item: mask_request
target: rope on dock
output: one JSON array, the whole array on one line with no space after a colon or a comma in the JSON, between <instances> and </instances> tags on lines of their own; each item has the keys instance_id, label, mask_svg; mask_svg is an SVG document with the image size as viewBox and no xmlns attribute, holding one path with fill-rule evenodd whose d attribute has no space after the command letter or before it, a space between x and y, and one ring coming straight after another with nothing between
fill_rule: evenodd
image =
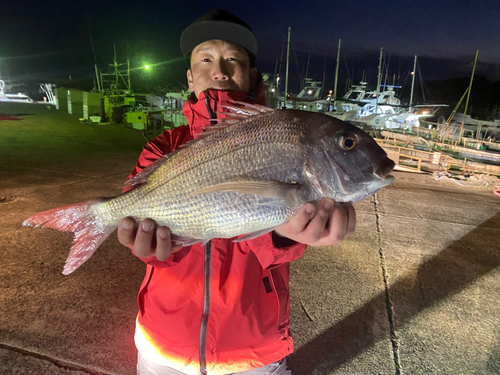
<instances>
[{"instance_id":1,"label":"rope on dock","mask_svg":"<svg viewBox=\"0 0 500 375\"><path fill-rule=\"evenodd\" d=\"M497 177L492 175L484 174L477 174L468 176L458 175L454 175L448 172L444 171L443 171L433 173L434 179L439 181L452 183L461 187L472 188L493 188L494 194L500 196L500 187L497 187L499 182Z\"/></svg>"}]
</instances>

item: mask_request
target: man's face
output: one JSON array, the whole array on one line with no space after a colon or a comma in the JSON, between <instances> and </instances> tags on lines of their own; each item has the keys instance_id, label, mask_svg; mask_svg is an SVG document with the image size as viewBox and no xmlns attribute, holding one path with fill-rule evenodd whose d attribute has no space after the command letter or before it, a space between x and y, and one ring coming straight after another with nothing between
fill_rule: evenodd
<instances>
[{"instance_id":1,"label":"man's face","mask_svg":"<svg viewBox=\"0 0 500 375\"><path fill-rule=\"evenodd\" d=\"M207 89L213 89L239 91L248 92L253 81L256 75L256 68L250 68L249 56L244 48L239 45L219 40L211 40L200 44L193 50L190 63L191 68L187 72L187 76L189 88L198 97L201 92Z\"/></svg>"}]
</instances>

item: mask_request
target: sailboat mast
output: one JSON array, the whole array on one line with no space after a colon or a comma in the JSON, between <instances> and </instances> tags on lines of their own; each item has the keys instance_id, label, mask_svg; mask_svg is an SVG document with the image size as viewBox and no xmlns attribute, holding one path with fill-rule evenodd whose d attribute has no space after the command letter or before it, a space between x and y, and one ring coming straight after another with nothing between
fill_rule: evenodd
<instances>
[{"instance_id":1,"label":"sailboat mast","mask_svg":"<svg viewBox=\"0 0 500 375\"><path fill-rule=\"evenodd\" d=\"M288 35L287 54L286 65L285 84L285 102L288 96L288 81L289 65L289 61L290 43L291 27L289 27L288 30Z\"/></svg>"},{"instance_id":2,"label":"sailboat mast","mask_svg":"<svg viewBox=\"0 0 500 375\"><path fill-rule=\"evenodd\" d=\"M128 85L128 92L131 96L132 92L131 85L130 66L130 61L127 57L127 69Z\"/></svg>"},{"instance_id":3,"label":"sailboat mast","mask_svg":"<svg viewBox=\"0 0 500 375\"><path fill-rule=\"evenodd\" d=\"M97 82L97 86L98 92L101 92L102 90L100 81L99 76L97 65L98 64L94 64L96 77Z\"/></svg>"},{"instance_id":4,"label":"sailboat mast","mask_svg":"<svg viewBox=\"0 0 500 375\"><path fill-rule=\"evenodd\" d=\"M415 55L414 60L414 65L412 75L413 75L412 80L411 93L410 97L410 101L409 106L410 104L409 110L411 113L412 109L412 105L414 89L414 85L416 72L417 56L418 55Z\"/></svg>"},{"instance_id":5,"label":"sailboat mast","mask_svg":"<svg viewBox=\"0 0 500 375\"><path fill-rule=\"evenodd\" d=\"M308 74L310 59L310 43L309 45L308 52L308 56L306 70L305 75L303 81L303 86L305 86L305 78L308 78Z\"/></svg>"},{"instance_id":6,"label":"sailboat mast","mask_svg":"<svg viewBox=\"0 0 500 375\"><path fill-rule=\"evenodd\" d=\"M378 103L380 90L381 80L381 70L383 54L383 46L380 51L379 63L378 70L378 77L376 95L376 106L375 113L377 113L378 107Z\"/></svg>"},{"instance_id":7,"label":"sailboat mast","mask_svg":"<svg viewBox=\"0 0 500 375\"><path fill-rule=\"evenodd\" d=\"M118 66L116 56L116 50L115 43L113 43L114 54L113 63L114 70L115 74L115 86L117 89L118 85Z\"/></svg>"},{"instance_id":8,"label":"sailboat mast","mask_svg":"<svg viewBox=\"0 0 500 375\"><path fill-rule=\"evenodd\" d=\"M324 67L323 78L322 82L320 98L322 97L324 89L325 84L326 72L326 57L324 60Z\"/></svg>"},{"instance_id":9,"label":"sailboat mast","mask_svg":"<svg viewBox=\"0 0 500 375\"><path fill-rule=\"evenodd\" d=\"M335 80L334 85L333 100L336 100L337 94L338 73L339 69L340 53L341 43L341 39L339 39L336 66Z\"/></svg>"},{"instance_id":10,"label":"sailboat mast","mask_svg":"<svg viewBox=\"0 0 500 375\"><path fill-rule=\"evenodd\" d=\"M478 54L478 49L476 52L471 79L467 95L466 103L464 113L463 119L461 124L459 138L458 140L460 144L460 142L463 135L463 131L466 113L467 113L468 104L471 90L476 66Z\"/></svg>"}]
</instances>

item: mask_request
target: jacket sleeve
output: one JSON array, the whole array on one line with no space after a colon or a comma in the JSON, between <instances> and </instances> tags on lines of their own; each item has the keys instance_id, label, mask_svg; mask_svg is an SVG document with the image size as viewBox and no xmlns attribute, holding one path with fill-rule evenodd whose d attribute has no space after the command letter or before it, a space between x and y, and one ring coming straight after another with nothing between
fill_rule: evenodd
<instances>
[{"instance_id":1,"label":"jacket sleeve","mask_svg":"<svg viewBox=\"0 0 500 375\"><path fill-rule=\"evenodd\" d=\"M304 252L306 248L306 245L291 241L287 247L277 247L273 240L273 231L257 238L245 241L250 250L254 252L258 259L264 269L271 269L281 264L286 263L299 258Z\"/></svg>"},{"instance_id":2,"label":"jacket sleeve","mask_svg":"<svg viewBox=\"0 0 500 375\"><path fill-rule=\"evenodd\" d=\"M165 131L154 139L146 144L141 153L134 169L126 180L131 178L158 159L176 150L186 142L192 139L189 130L189 126L186 125ZM130 190L132 187L125 187L123 192Z\"/></svg>"},{"instance_id":3,"label":"jacket sleeve","mask_svg":"<svg viewBox=\"0 0 500 375\"><path fill-rule=\"evenodd\" d=\"M131 178L158 159L174 151L191 138L188 126L181 126L170 130L167 130L151 141L143 148L135 167L127 179ZM157 257L145 258L139 258L146 263L153 266L163 268L174 266L180 262L189 252L192 247L183 247L182 249L174 253L165 261L160 261L155 258ZM133 188L128 186L122 190L125 192Z\"/></svg>"}]
</instances>

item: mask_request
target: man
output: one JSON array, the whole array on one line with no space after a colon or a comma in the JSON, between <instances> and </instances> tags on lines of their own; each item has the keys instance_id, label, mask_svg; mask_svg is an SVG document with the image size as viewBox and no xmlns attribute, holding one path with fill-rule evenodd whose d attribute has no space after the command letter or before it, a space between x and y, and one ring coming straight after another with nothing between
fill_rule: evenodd
<instances>
[{"instance_id":1,"label":"man","mask_svg":"<svg viewBox=\"0 0 500 375\"><path fill-rule=\"evenodd\" d=\"M138 296L139 309L135 339L139 353L138 374L290 374L285 359L293 350L289 327L289 295L288 284L289 262L301 256L307 245L318 246L335 244L354 232L356 217L352 205L336 203L329 199L323 199L316 205L312 203L305 204L292 219L272 232L251 240L235 243L230 239L213 239L204 247L199 244L180 248L172 244L170 230L165 227L157 228L151 219L137 224L130 218L123 220L118 230L118 237L121 243L133 250L134 254L147 263L147 272ZM266 105L262 77L254 66L258 46L249 26L231 13L216 9L206 14L185 29L181 37L181 51L191 60L187 78L192 97L185 103L184 112L190 125L166 131L146 145L131 177L160 157L173 151L188 141L193 139L217 118L221 118L221 105L235 100Z\"/></svg>"}]
</instances>

